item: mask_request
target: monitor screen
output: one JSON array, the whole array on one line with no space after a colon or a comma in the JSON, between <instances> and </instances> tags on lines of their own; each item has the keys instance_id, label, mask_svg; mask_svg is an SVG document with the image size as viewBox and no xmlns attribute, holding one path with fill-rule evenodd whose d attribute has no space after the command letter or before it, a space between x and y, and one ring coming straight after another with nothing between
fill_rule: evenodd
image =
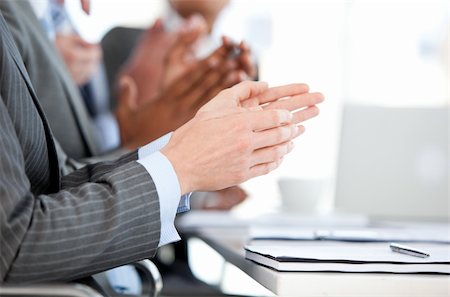
<instances>
[{"instance_id":1,"label":"monitor screen","mask_svg":"<svg viewBox=\"0 0 450 297\"><path fill-rule=\"evenodd\" d=\"M335 207L337 212L365 214L370 217L400 219L448 219L450 210L448 186L449 182L449 136L448 107L436 108L399 108L349 105L344 107L336 186L336 194Z\"/></svg>"}]
</instances>

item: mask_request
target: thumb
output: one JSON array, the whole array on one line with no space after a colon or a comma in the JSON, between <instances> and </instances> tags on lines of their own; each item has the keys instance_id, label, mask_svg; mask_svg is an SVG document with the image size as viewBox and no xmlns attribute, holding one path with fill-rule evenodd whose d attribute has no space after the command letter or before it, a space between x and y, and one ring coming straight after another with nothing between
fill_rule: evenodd
<instances>
[{"instance_id":1,"label":"thumb","mask_svg":"<svg viewBox=\"0 0 450 297\"><path fill-rule=\"evenodd\" d=\"M268 89L268 85L266 82L244 81L235 85L229 89L230 94L236 102L238 104L239 104L243 101L247 100L260 94L264 92Z\"/></svg>"}]
</instances>

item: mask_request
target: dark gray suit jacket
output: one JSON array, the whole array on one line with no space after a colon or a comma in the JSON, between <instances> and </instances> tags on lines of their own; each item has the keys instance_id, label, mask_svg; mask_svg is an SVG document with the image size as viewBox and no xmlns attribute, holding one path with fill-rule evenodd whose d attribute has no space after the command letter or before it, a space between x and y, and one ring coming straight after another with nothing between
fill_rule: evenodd
<instances>
[{"instance_id":1,"label":"dark gray suit jacket","mask_svg":"<svg viewBox=\"0 0 450 297\"><path fill-rule=\"evenodd\" d=\"M68 280L78 278L116 266L154 256L160 237L160 220L158 196L150 176L144 168L136 162L137 153L133 152L116 161L89 165L66 176L61 176L59 160L64 157L56 150L53 136L15 44L3 17L0 14L0 251L0 282L26 282L52 280Z\"/></svg>"},{"instance_id":2,"label":"dark gray suit jacket","mask_svg":"<svg viewBox=\"0 0 450 297\"><path fill-rule=\"evenodd\" d=\"M54 46L50 41L27 0L0 0L0 8L9 26L32 82L39 97L41 105L45 112L54 135L69 156L76 159L92 157L97 154L95 139L94 127L91 123L86 107L77 87L71 78L62 59Z\"/></svg>"}]
</instances>

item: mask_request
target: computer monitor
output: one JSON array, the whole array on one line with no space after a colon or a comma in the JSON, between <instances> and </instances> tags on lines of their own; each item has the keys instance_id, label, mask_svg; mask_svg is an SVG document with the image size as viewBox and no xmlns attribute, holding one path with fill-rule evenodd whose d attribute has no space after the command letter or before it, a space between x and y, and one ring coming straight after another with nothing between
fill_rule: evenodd
<instances>
[{"instance_id":1,"label":"computer monitor","mask_svg":"<svg viewBox=\"0 0 450 297\"><path fill-rule=\"evenodd\" d=\"M349 105L344 106L336 185L335 208L338 213L364 214L374 218L405 219L421 219L448 220L450 215L448 186L449 182L449 117L448 107L436 108L399 108Z\"/></svg>"}]
</instances>

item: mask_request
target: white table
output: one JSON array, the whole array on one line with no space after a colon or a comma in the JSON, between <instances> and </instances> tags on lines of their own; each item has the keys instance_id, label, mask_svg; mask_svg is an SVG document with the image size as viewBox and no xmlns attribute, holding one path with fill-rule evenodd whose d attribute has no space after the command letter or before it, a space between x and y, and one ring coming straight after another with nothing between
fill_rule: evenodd
<instances>
[{"instance_id":1,"label":"white table","mask_svg":"<svg viewBox=\"0 0 450 297\"><path fill-rule=\"evenodd\" d=\"M200 238L225 258L225 260L236 266L258 282L278 296L287 296L291 297L298 296L343 296L350 297L379 296L430 297L439 296L446 297L450 296L450 276L440 275L417 275L395 274L349 273L312 273L290 272L279 272L262 266L246 259L243 247L247 238L245 227L227 226L228 227L191 228L187 234Z\"/></svg>"}]
</instances>

